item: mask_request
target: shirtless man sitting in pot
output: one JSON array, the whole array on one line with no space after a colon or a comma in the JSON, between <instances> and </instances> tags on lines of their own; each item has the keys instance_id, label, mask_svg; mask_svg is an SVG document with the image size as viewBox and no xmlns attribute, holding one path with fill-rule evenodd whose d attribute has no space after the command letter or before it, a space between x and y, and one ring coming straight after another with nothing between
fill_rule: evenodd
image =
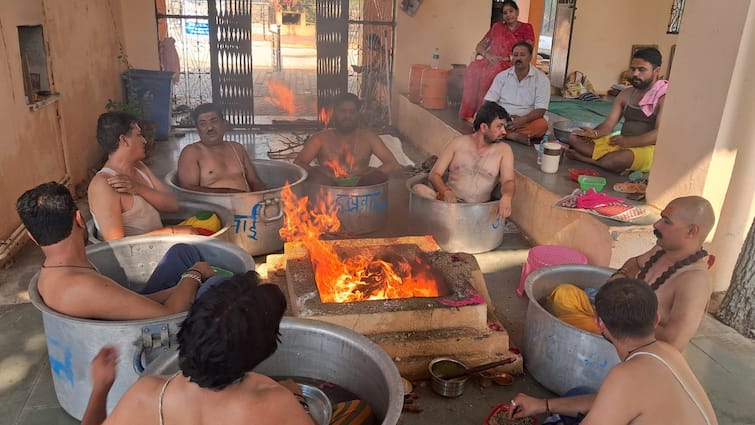
<instances>
[{"instance_id":1,"label":"shirtless man sitting in pot","mask_svg":"<svg viewBox=\"0 0 755 425\"><path fill-rule=\"evenodd\" d=\"M428 198L442 200L448 202L465 202L478 203L490 201L496 184L500 182L501 194L498 209L499 216L506 219L511 213L511 203L515 188L514 159L511 147L505 143L501 143L506 134L505 124L509 116L505 109L494 102L485 102L478 111L473 126L475 133L457 137L444 149L430 172L429 178L432 188L423 184L414 185L412 189L418 195ZM448 170L448 180L444 181L443 176Z\"/></svg>"},{"instance_id":2,"label":"shirtless man sitting in pot","mask_svg":"<svg viewBox=\"0 0 755 425\"><path fill-rule=\"evenodd\" d=\"M179 186L191 190L213 193L227 193L246 192L264 190L265 186L256 173L249 156L244 147L238 142L224 140L227 124L219 107L211 103L207 103L197 106L191 114L201 141L185 146L181 152L178 163L177 177Z\"/></svg>"},{"instance_id":3,"label":"shirtless man sitting in pot","mask_svg":"<svg viewBox=\"0 0 755 425\"><path fill-rule=\"evenodd\" d=\"M371 130L359 127L359 111L362 104L356 95L349 93L344 93L335 97L331 128L326 129L312 136L304 145L294 162L308 171L310 182L326 185L355 186L366 186L381 183L387 180L387 175L399 171L401 167L394 156L379 137ZM368 167L373 153L383 164L376 169ZM311 166L310 163L317 158L318 166Z\"/></svg>"}]
</instances>

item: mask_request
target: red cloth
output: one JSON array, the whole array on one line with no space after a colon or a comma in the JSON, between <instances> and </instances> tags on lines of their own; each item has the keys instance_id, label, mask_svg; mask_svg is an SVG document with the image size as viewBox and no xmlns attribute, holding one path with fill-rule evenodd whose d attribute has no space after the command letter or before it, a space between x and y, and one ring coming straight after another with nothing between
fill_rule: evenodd
<instances>
[{"instance_id":1,"label":"red cloth","mask_svg":"<svg viewBox=\"0 0 755 425\"><path fill-rule=\"evenodd\" d=\"M472 118L480 106L493 80L498 73L511 67L510 56L514 44L520 41L526 41L534 45L534 31L530 24L520 22L517 28L513 32L501 21L492 26L482 39L484 45L488 40L490 44L489 51L491 55L506 57L497 64L492 64L485 58L474 60L466 69L464 76L464 85L462 101L459 114L462 119Z\"/></svg>"}]
</instances>

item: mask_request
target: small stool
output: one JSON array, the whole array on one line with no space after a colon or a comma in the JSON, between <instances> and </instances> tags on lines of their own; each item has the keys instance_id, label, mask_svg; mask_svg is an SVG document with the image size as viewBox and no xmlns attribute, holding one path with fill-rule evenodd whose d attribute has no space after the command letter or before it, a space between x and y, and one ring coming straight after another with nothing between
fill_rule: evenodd
<instances>
[{"instance_id":1,"label":"small stool","mask_svg":"<svg viewBox=\"0 0 755 425\"><path fill-rule=\"evenodd\" d=\"M527 259L523 266L517 293L520 297L524 295L524 287L527 276L532 272L540 268L553 265L570 264L587 264L588 260L586 256L577 250L565 247L553 245L542 245L534 247L529 250Z\"/></svg>"}]
</instances>

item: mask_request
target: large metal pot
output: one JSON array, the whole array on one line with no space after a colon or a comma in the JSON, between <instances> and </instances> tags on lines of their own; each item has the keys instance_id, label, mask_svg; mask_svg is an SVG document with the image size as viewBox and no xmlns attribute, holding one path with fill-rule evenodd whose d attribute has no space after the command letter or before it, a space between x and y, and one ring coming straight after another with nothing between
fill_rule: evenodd
<instances>
[{"instance_id":1,"label":"large metal pot","mask_svg":"<svg viewBox=\"0 0 755 425\"><path fill-rule=\"evenodd\" d=\"M524 353L525 365L532 376L543 386L560 395L575 387L586 387L596 391L611 368L620 361L613 345L600 336L580 329L559 320L543 307L542 302L558 284L569 283L583 288L592 287L601 287L615 270L607 268L587 265L558 265L538 269L527 276L525 283L525 288L529 301L525 325Z\"/></svg>"},{"instance_id":2,"label":"large metal pot","mask_svg":"<svg viewBox=\"0 0 755 425\"><path fill-rule=\"evenodd\" d=\"M303 377L331 382L350 391L361 399L369 403L380 424L393 425L398 422L403 406L403 388L401 378L395 365L387 354L377 345L367 338L349 329L336 325L314 320L284 317L280 327L281 341L276 352L257 367L254 371L269 376ZM178 360L177 351L152 363L145 373L150 374L172 374L178 370Z\"/></svg>"},{"instance_id":3,"label":"large metal pot","mask_svg":"<svg viewBox=\"0 0 755 425\"><path fill-rule=\"evenodd\" d=\"M230 239L230 234L229 230L234 222L234 215L226 208L204 202L194 201L179 201L179 211L171 213L161 213L160 218L164 225L174 225L179 223L186 219L191 217L200 212L207 211L214 212L220 220L222 228L208 237L229 241ZM89 237L88 238L89 242L93 244L104 242L92 219L86 222Z\"/></svg>"},{"instance_id":4,"label":"large metal pot","mask_svg":"<svg viewBox=\"0 0 755 425\"><path fill-rule=\"evenodd\" d=\"M310 208L315 210L318 203L325 202L336 205L338 209L337 216L340 222L340 228L337 233L343 235L358 235L370 233L382 229L386 223L388 211L388 191L389 183L387 179L383 182L368 186L328 186L309 182L309 192Z\"/></svg>"},{"instance_id":5,"label":"large metal pot","mask_svg":"<svg viewBox=\"0 0 755 425\"><path fill-rule=\"evenodd\" d=\"M42 314L54 387L58 400L65 411L77 419L82 419L91 391L90 362L104 345L115 346L118 350L117 378L108 396L108 412L112 409L124 393L139 377L145 366L164 352L175 348L178 327L185 317L186 312L156 319L123 321L107 321L76 318L59 313L49 308L42 299L37 288L38 273L31 278L28 290L31 302ZM231 243L199 236L177 235L160 236L135 236L88 246L86 251L88 257L101 273L135 291L142 289L157 264L169 247L180 242L192 244L210 264L237 273L255 269L253 259L245 252Z\"/></svg>"},{"instance_id":6,"label":"large metal pot","mask_svg":"<svg viewBox=\"0 0 755 425\"><path fill-rule=\"evenodd\" d=\"M280 251L283 247L283 242L278 233L283 224L283 208L280 191L288 183L296 196L302 196L304 190L302 185L308 174L301 166L271 160L253 160L252 163L258 176L269 189L261 191L240 193L208 193L184 189L178 186L175 169L166 176L165 181L177 195L179 200L198 201L220 206L229 209L234 215L234 222L229 232L231 241L255 256Z\"/></svg>"},{"instance_id":7,"label":"large metal pot","mask_svg":"<svg viewBox=\"0 0 755 425\"><path fill-rule=\"evenodd\" d=\"M424 234L432 235L440 247L447 252L458 252L477 253L490 251L501 245L504 235L505 220L498 217L498 201L493 201L482 203L451 203L419 196L411 189L417 183L428 184L428 174L424 173L413 177L407 180L406 186L410 193L409 219L413 229Z\"/></svg>"}]
</instances>

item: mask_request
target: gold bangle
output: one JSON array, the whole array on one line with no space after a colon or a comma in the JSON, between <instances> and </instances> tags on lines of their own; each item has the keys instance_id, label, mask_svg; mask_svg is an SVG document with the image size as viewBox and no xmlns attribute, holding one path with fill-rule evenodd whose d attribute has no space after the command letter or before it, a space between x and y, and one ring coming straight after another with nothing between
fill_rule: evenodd
<instances>
[{"instance_id":1,"label":"gold bangle","mask_svg":"<svg viewBox=\"0 0 755 425\"><path fill-rule=\"evenodd\" d=\"M593 130L594 134L594 138L598 138L598 134L596 130L594 128Z\"/></svg>"}]
</instances>

